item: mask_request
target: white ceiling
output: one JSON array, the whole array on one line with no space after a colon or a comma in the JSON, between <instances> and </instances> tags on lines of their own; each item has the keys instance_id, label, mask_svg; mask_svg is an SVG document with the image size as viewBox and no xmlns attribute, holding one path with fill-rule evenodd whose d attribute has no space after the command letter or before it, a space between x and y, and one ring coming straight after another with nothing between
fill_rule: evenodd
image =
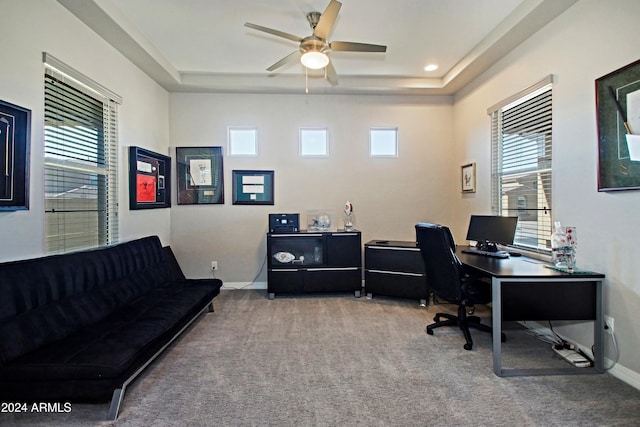
<instances>
[{"instance_id":1,"label":"white ceiling","mask_svg":"<svg viewBox=\"0 0 640 427\"><path fill-rule=\"evenodd\" d=\"M244 23L249 22L303 37L312 33L305 15L311 11L323 12L330 0L57 0L169 91L204 91L266 93L305 93L305 70L300 63L291 63L272 73L265 69L298 48L295 42L245 27ZM331 86L319 71L309 74L308 86L311 93L452 94L578 0L377 0L342 0L342 6L328 41L350 41L387 45L387 53L330 52L330 57L339 77L338 86ZM439 65L438 71L426 72L423 68L432 62Z\"/></svg>"}]
</instances>

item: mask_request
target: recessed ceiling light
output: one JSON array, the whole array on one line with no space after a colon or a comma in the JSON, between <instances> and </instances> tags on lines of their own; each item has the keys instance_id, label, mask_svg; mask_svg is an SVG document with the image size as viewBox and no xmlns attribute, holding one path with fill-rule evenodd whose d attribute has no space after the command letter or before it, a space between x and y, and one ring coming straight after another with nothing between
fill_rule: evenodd
<instances>
[{"instance_id":1,"label":"recessed ceiling light","mask_svg":"<svg viewBox=\"0 0 640 427\"><path fill-rule=\"evenodd\" d=\"M438 69L438 65L434 64L429 64L423 69L426 71L436 71L434 70Z\"/></svg>"}]
</instances>

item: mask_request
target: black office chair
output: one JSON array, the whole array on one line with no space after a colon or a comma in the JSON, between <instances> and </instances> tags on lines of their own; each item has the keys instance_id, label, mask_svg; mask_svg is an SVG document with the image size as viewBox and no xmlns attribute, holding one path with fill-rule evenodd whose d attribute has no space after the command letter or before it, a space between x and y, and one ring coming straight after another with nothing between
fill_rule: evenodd
<instances>
[{"instance_id":1,"label":"black office chair","mask_svg":"<svg viewBox=\"0 0 640 427\"><path fill-rule=\"evenodd\" d=\"M472 350L473 344L469 328L473 328L491 333L491 327L480 323L480 317L468 315L467 311L473 312L475 304L485 304L491 302L491 285L466 272L463 265L455 254L455 243L449 228L439 225L427 223L419 223L415 225L417 241L425 266L427 286L437 298L458 305L458 316L446 313L436 313L433 324L427 325L426 330L427 334L433 335L433 329L443 326L458 326L462 331L466 341L463 349Z\"/></svg>"}]
</instances>

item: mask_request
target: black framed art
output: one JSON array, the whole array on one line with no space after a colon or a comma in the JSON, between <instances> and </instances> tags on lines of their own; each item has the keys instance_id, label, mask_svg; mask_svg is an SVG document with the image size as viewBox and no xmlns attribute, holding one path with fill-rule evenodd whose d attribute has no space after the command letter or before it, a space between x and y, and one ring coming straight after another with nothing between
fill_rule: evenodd
<instances>
[{"instance_id":1,"label":"black framed art","mask_svg":"<svg viewBox=\"0 0 640 427\"><path fill-rule=\"evenodd\" d=\"M242 170L232 170L233 205L274 205L274 171Z\"/></svg>"},{"instance_id":2,"label":"black framed art","mask_svg":"<svg viewBox=\"0 0 640 427\"><path fill-rule=\"evenodd\" d=\"M597 113L599 161L598 182L598 191L628 190L640 189L640 59L595 80Z\"/></svg>"},{"instance_id":3,"label":"black framed art","mask_svg":"<svg viewBox=\"0 0 640 427\"><path fill-rule=\"evenodd\" d=\"M129 150L129 186L130 208L132 210L143 209L164 208L171 207L170 194L171 158L139 147L131 146Z\"/></svg>"},{"instance_id":4,"label":"black framed art","mask_svg":"<svg viewBox=\"0 0 640 427\"><path fill-rule=\"evenodd\" d=\"M178 190L177 195L178 205L199 204L224 204L223 166L222 147L177 147L176 151L177 173L177 182Z\"/></svg>"},{"instance_id":5,"label":"black framed art","mask_svg":"<svg viewBox=\"0 0 640 427\"><path fill-rule=\"evenodd\" d=\"M0 175L0 211L29 210L29 172L30 142L31 110L0 100L0 167L2 171Z\"/></svg>"}]
</instances>

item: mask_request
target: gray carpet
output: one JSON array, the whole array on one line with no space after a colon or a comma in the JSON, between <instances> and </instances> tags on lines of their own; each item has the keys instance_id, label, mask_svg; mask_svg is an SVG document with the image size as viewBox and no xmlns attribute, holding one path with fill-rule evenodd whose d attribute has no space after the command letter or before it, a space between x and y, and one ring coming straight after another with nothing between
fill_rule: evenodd
<instances>
[{"instance_id":1,"label":"gray carpet","mask_svg":"<svg viewBox=\"0 0 640 427\"><path fill-rule=\"evenodd\" d=\"M109 405L74 404L70 413L28 414L0 414L0 425L80 426L209 426L582 426L640 426L640 391L608 375L499 378L491 370L491 341L488 333L474 332L474 351L463 351L464 339L455 328L439 329L434 336L427 336L423 330L435 311L450 307L443 304L420 309L416 301L386 298L358 299L348 295L281 297L269 302L264 291L248 290L224 290L215 300L215 313L205 315L128 388L117 422L104 421ZM504 345L506 367L566 366L564 361L554 360L550 347L513 326L507 330L508 341ZM486 308L479 313L487 316Z\"/></svg>"}]
</instances>

